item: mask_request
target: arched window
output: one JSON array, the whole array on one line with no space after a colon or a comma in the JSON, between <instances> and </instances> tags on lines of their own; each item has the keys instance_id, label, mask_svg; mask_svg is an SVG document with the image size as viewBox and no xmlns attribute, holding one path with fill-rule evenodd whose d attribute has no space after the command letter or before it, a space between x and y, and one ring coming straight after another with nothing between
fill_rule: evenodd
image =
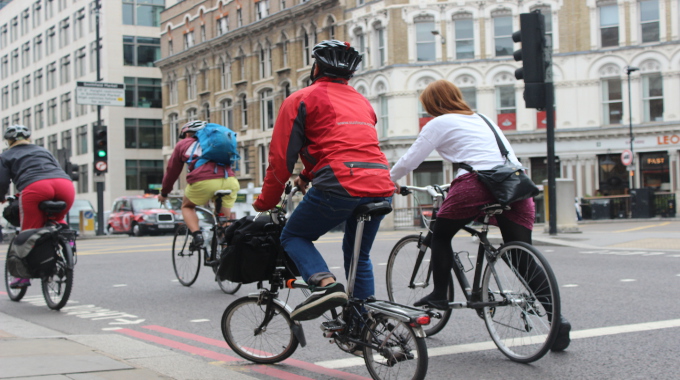
<instances>
[{"instance_id":1,"label":"arched window","mask_svg":"<svg viewBox=\"0 0 680 380\"><path fill-rule=\"evenodd\" d=\"M202 112L201 110L202 115L201 116L204 121L209 122L210 122L210 107L209 103L204 103L202 107Z\"/></svg>"},{"instance_id":2,"label":"arched window","mask_svg":"<svg viewBox=\"0 0 680 380\"><path fill-rule=\"evenodd\" d=\"M248 109L247 98L245 94L242 94L240 97L241 113L241 117L242 129L247 129L248 127Z\"/></svg>"},{"instance_id":3,"label":"arched window","mask_svg":"<svg viewBox=\"0 0 680 380\"><path fill-rule=\"evenodd\" d=\"M263 131L271 130L274 126L274 98L272 89L267 89L260 92L261 120L261 126Z\"/></svg>"},{"instance_id":4,"label":"arched window","mask_svg":"<svg viewBox=\"0 0 680 380\"><path fill-rule=\"evenodd\" d=\"M169 130L170 136L170 146L173 147L176 145L178 139L179 131L179 127L178 114L176 113L171 113L168 117Z\"/></svg>"},{"instance_id":5,"label":"arched window","mask_svg":"<svg viewBox=\"0 0 680 380\"><path fill-rule=\"evenodd\" d=\"M233 105L231 99L226 99L220 102L222 117L222 124L232 130L234 130L233 111Z\"/></svg>"},{"instance_id":6,"label":"arched window","mask_svg":"<svg viewBox=\"0 0 680 380\"><path fill-rule=\"evenodd\" d=\"M187 110L187 122L197 120L197 112L196 108L191 108Z\"/></svg>"},{"instance_id":7,"label":"arched window","mask_svg":"<svg viewBox=\"0 0 680 380\"><path fill-rule=\"evenodd\" d=\"M303 43L303 55L304 53L303 59L304 65L307 66L311 64L311 48L310 43L311 45L310 37L306 30L305 32L304 30Z\"/></svg>"}]
</instances>

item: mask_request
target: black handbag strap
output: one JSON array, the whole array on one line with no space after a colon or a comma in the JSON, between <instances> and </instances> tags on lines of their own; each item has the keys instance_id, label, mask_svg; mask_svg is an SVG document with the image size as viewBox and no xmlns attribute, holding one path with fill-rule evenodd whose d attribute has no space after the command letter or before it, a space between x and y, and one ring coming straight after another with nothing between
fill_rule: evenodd
<instances>
[{"instance_id":1,"label":"black handbag strap","mask_svg":"<svg viewBox=\"0 0 680 380\"><path fill-rule=\"evenodd\" d=\"M491 124L485 117L478 113L476 114L484 120L494 134L497 144L502 155L507 161L509 152L508 151L500 138L500 137L495 129ZM473 172L475 170L471 166L465 163L459 163L459 167L469 172Z\"/></svg>"}]
</instances>

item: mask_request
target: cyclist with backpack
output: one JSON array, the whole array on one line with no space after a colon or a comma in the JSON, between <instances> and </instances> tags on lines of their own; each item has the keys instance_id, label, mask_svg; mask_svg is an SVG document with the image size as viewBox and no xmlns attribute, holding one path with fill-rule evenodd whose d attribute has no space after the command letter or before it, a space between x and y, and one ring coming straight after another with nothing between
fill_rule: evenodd
<instances>
[{"instance_id":1,"label":"cyclist with backpack","mask_svg":"<svg viewBox=\"0 0 680 380\"><path fill-rule=\"evenodd\" d=\"M235 134L225 127L203 121L197 120L186 123L181 129L179 136L180 140L175 147L169 160L162 184L161 194L158 198L161 203L167 200L168 195L186 163L188 172L186 178L187 184L181 209L185 224L193 235L193 239L190 249L196 250L203 246L204 242L195 208L198 205L205 205L213 198L216 190L232 190L231 194L223 197L221 213L228 217L235 202L240 186L234 175L231 163L237 159Z\"/></svg>"},{"instance_id":2,"label":"cyclist with backpack","mask_svg":"<svg viewBox=\"0 0 680 380\"><path fill-rule=\"evenodd\" d=\"M308 320L316 318L328 310L345 304L348 298L343 285L338 282L313 242L339 224L346 222L343 248L346 277L351 262L357 222L352 212L362 204L391 199L395 189L390 179L387 159L380 150L375 126L377 118L369 101L347 84L362 59L358 52L347 43L335 40L321 42L313 48L312 85L297 91L284 100L275 124L269 154L269 162L261 194L252 206L259 212L275 208L293 171L299 155L305 167L294 182L303 193L309 183L314 183L288 220L281 234L281 243L314 293L291 312L292 320ZM374 278L369 253L382 218L378 217L366 223L364 228L355 285L355 297L365 299L374 295Z\"/></svg>"},{"instance_id":3,"label":"cyclist with backpack","mask_svg":"<svg viewBox=\"0 0 680 380\"><path fill-rule=\"evenodd\" d=\"M12 125L7 128L3 136L10 148L0 155L0 202L4 203L11 181L21 195L19 199L19 211L22 231L30 229L42 228L48 220L46 214L39 209L39 204L47 200L64 201L67 205L66 209L54 215L55 219L65 225L64 218L74 201L75 191L71 178L66 174L50 151L30 142L31 131L23 125ZM11 283L9 287L16 288L30 286L30 279L18 278Z\"/></svg>"}]
</instances>

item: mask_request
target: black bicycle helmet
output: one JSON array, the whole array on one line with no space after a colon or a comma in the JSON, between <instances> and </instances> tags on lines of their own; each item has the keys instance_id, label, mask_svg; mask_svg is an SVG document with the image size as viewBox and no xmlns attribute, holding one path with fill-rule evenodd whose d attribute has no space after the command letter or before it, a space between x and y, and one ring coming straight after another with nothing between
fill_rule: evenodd
<instances>
[{"instance_id":1,"label":"black bicycle helmet","mask_svg":"<svg viewBox=\"0 0 680 380\"><path fill-rule=\"evenodd\" d=\"M6 130L4 134L4 139L9 140L17 140L21 138L27 139L31 136L31 132L26 126L20 125L10 125Z\"/></svg>"},{"instance_id":2,"label":"black bicycle helmet","mask_svg":"<svg viewBox=\"0 0 680 380\"><path fill-rule=\"evenodd\" d=\"M201 129L206 128L205 127L207 123L204 121L199 120L195 120L187 123L182 127L179 136L180 139L184 139L186 137L186 133L189 132L196 132Z\"/></svg>"},{"instance_id":3,"label":"black bicycle helmet","mask_svg":"<svg viewBox=\"0 0 680 380\"><path fill-rule=\"evenodd\" d=\"M347 79L351 78L354 72L362 61L362 57L349 43L336 40L325 40L314 46L312 54L315 59L314 65L318 65L320 70L321 76L338 77ZM312 73L315 71L313 67Z\"/></svg>"}]
</instances>

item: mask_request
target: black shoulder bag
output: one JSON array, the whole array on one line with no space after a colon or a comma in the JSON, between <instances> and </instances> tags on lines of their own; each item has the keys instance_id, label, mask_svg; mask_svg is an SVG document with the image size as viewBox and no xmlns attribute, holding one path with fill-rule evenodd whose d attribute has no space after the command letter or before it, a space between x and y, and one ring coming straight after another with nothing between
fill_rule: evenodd
<instances>
[{"instance_id":1,"label":"black shoulder bag","mask_svg":"<svg viewBox=\"0 0 680 380\"><path fill-rule=\"evenodd\" d=\"M458 164L460 167L472 173L476 173L478 178L491 192L499 203L503 206L538 195L540 191L534 183L525 172L526 167L514 165L509 161L508 157L509 151L507 150L495 129L486 118L478 114L486 123L493 132L502 155L505 159L505 164L498 165L489 170L474 170L470 165L463 163Z\"/></svg>"}]
</instances>

